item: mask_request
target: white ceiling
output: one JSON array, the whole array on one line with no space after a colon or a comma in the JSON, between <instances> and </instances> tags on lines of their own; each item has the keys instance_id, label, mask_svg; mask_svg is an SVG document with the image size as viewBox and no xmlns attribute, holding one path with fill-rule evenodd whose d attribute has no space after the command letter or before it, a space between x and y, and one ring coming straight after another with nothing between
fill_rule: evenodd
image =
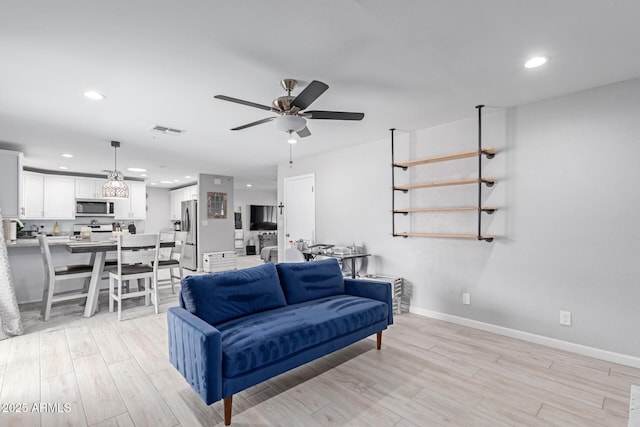
<instances>
[{"instance_id":1,"label":"white ceiling","mask_svg":"<svg viewBox=\"0 0 640 427\"><path fill-rule=\"evenodd\" d=\"M275 188L276 165L289 159L287 136L269 123L233 133L230 128L271 116L270 112L212 99L216 93L264 104L285 93L278 84L283 77L299 79L301 88L315 78L331 86L310 109L365 112L363 122L308 121L312 135L293 146L294 159L387 137L389 128L418 129L472 115L474 105L512 106L640 76L640 2L636 0L439 0L226 1L198 0L182 1L0 0L0 148L23 150L27 166L54 170L63 165L76 172L95 173L114 168L111 140L121 141L117 168L142 167L149 170L147 183L163 180L185 180L183 176L201 173L233 175L238 187L250 183L256 188ZM551 62L533 71L522 68L524 60L535 54L551 55ZM155 124L187 130L179 137L148 131ZM88 100L81 94L91 88L107 96L102 102ZM62 152L74 153L74 159L62 159Z\"/></svg>"}]
</instances>

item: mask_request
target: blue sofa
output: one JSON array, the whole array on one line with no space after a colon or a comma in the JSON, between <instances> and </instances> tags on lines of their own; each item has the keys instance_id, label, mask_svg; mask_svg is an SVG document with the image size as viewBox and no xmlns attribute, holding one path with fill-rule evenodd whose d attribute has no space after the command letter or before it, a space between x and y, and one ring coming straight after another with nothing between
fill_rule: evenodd
<instances>
[{"instance_id":1,"label":"blue sofa","mask_svg":"<svg viewBox=\"0 0 640 427\"><path fill-rule=\"evenodd\" d=\"M179 306L168 309L169 351L170 361L208 405L223 398L225 425L230 425L233 394L377 333L377 349L381 348L381 333L393 322L391 284L377 281L345 279L335 258L312 262L269 264L230 272L185 277L182 281Z\"/></svg>"}]
</instances>

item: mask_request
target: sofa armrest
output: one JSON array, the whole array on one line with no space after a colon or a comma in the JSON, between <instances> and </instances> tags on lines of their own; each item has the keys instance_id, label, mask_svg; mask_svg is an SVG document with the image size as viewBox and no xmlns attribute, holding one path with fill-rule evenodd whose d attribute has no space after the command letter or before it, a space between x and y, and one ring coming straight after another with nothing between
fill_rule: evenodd
<instances>
[{"instance_id":1,"label":"sofa armrest","mask_svg":"<svg viewBox=\"0 0 640 427\"><path fill-rule=\"evenodd\" d=\"M217 329L181 307L170 307L167 312L169 348L169 358L172 365L178 370L191 386L202 398L208 405L222 399L222 359L221 334Z\"/></svg>"},{"instance_id":2,"label":"sofa armrest","mask_svg":"<svg viewBox=\"0 0 640 427\"><path fill-rule=\"evenodd\" d=\"M392 284L388 282L377 281L362 279L353 279L345 278L345 293L349 295L364 297L380 301L386 303L388 306L388 323L389 325L393 324Z\"/></svg>"}]
</instances>

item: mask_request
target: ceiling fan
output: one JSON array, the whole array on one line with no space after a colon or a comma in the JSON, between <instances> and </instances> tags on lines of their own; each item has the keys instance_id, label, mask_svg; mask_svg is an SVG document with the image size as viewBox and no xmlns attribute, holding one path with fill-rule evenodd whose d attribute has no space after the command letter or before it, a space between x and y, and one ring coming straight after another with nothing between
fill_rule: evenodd
<instances>
[{"instance_id":1,"label":"ceiling fan","mask_svg":"<svg viewBox=\"0 0 640 427\"><path fill-rule=\"evenodd\" d=\"M354 120L358 121L363 119L364 113L313 110L309 111L302 111L307 108L330 87L326 83L314 80L308 85L295 97L290 94L298 82L293 79L283 79L280 84L288 94L274 99L271 106L259 104L223 95L215 95L214 98L226 101L237 103L272 112L279 115L270 117L230 129L236 131L275 120L276 128L291 135L294 131L301 138L312 135L306 124L306 119L345 120Z\"/></svg>"}]
</instances>

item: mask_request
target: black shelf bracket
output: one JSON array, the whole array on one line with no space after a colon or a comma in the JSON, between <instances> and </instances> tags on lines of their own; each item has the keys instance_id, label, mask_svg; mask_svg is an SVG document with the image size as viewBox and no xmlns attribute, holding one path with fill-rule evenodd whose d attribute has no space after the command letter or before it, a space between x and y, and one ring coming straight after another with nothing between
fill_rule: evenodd
<instances>
[{"instance_id":1,"label":"black shelf bracket","mask_svg":"<svg viewBox=\"0 0 640 427\"><path fill-rule=\"evenodd\" d=\"M395 189L396 191L395 184L395 166L394 151L395 153L394 146L394 138L395 128L390 128L391 138L391 163L392 165L391 170L391 174L392 188L394 191L392 191L392 208L391 206L392 214L392 236L397 237L395 230Z\"/></svg>"},{"instance_id":2,"label":"black shelf bracket","mask_svg":"<svg viewBox=\"0 0 640 427\"><path fill-rule=\"evenodd\" d=\"M478 222L477 229L477 236L478 240L483 240L487 242L492 242L494 237L482 237L482 216L483 212L489 213L489 210L484 210L482 207L482 184L486 184L488 188L494 186L494 181L488 181L482 178L482 156L486 155L488 159L494 158L495 154L484 151L482 147L482 109L485 105L478 105L475 107L478 111L478 205L477 218ZM491 214L495 212L495 210L491 210Z\"/></svg>"},{"instance_id":3,"label":"black shelf bracket","mask_svg":"<svg viewBox=\"0 0 640 427\"><path fill-rule=\"evenodd\" d=\"M495 156L495 152L485 151L487 150L482 150L481 153L485 155L487 159L493 159Z\"/></svg>"}]
</instances>

